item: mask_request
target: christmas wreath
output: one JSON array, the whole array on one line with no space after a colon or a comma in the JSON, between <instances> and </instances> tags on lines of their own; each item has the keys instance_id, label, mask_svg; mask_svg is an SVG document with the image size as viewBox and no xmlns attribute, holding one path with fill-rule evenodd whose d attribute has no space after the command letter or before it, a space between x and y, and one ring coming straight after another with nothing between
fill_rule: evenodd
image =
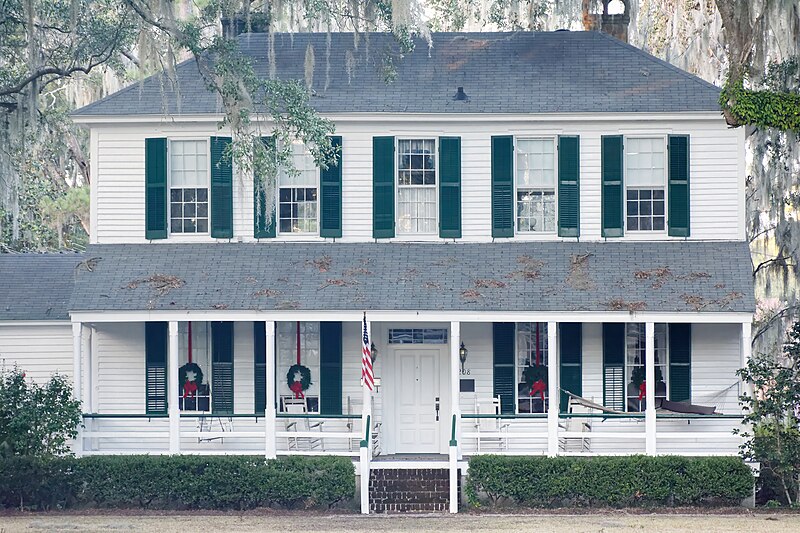
<instances>
[{"instance_id":1,"label":"christmas wreath","mask_svg":"<svg viewBox=\"0 0 800 533\"><path fill-rule=\"evenodd\" d=\"M638 387L645 381L645 375L646 371L643 366L637 366L633 368L631 378L631 383ZM660 367L656 366L655 369L655 373L656 383L663 382L663 375Z\"/></svg>"},{"instance_id":2,"label":"christmas wreath","mask_svg":"<svg viewBox=\"0 0 800 533\"><path fill-rule=\"evenodd\" d=\"M197 393L198 386L202 384L204 376L200 366L193 362L189 362L179 368L179 384L183 391L183 397L193 396Z\"/></svg>"},{"instance_id":3,"label":"christmas wreath","mask_svg":"<svg viewBox=\"0 0 800 533\"><path fill-rule=\"evenodd\" d=\"M548 370L546 365L530 365L523 372L523 380L530 391L529 395L533 397L538 393L544 402L545 396L546 386L548 375Z\"/></svg>"},{"instance_id":4,"label":"christmas wreath","mask_svg":"<svg viewBox=\"0 0 800 533\"><path fill-rule=\"evenodd\" d=\"M290 390L295 393L295 398L304 398L303 392L309 388L311 384L311 372L309 368L300 364L294 364L289 369L287 373L287 384ZM299 373L300 378L299 382L296 378Z\"/></svg>"}]
</instances>

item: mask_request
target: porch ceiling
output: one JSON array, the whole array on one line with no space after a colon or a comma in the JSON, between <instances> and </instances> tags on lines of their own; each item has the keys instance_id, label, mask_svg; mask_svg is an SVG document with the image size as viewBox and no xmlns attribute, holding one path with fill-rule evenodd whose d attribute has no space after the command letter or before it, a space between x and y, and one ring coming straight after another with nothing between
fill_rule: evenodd
<instances>
[{"instance_id":1,"label":"porch ceiling","mask_svg":"<svg viewBox=\"0 0 800 533\"><path fill-rule=\"evenodd\" d=\"M646 242L586 243L560 242L512 243L255 243L95 245L88 249L77 275L69 308L73 311L208 310L298 310L323 311L391 310L412 311L544 311L753 312L754 301L749 248L746 242Z\"/></svg>"}]
</instances>

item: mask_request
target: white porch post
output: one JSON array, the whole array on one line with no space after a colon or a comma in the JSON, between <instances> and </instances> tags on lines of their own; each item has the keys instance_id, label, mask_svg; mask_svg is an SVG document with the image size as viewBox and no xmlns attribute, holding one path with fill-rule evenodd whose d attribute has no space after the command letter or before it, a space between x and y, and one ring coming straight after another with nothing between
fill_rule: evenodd
<instances>
[{"instance_id":1,"label":"white porch post","mask_svg":"<svg viewBox=\"0 0 800 533\"><path fill-rule=\"evenodd\" d=\"M548 404L547 416L548 438L548 456L553 457L557 456L558 452L558 432L560 389L558 374L558 366L560 358L557 342L557 322L547 322L548 356L548 375L547 382Z\"/></svg>"},{"instance_id":2,"label":"white porch post","mask_svg":"<svg viewBox=\"0 0 800 533\"><path fill-rule=\"evenodd\" d=\"M456 440L450 440L449 451L449 513L458 513L458 467L457 463L460 446L460 437L459 433L460 423L460 381L459 366L460 362L459 353L461 343L460 322L450 322L450 393L451 415L449 428L453 431L452 424L455 424L454 433L450 436Z\"/></svg>"},{"instance_id":3,"label":"white porch post","mask_svg":"<svg viewBox=\"0 0 800 533\"><path fill-rule=\"evenodd\" d=\"M651 456L656 454L656 416L655 393L655 361L654 338L654 323L648 321L645 326L645 392L646 406L645 419L646 441L646 453Z\"/></svg>"},{"instance_id":4,"label":"white porch post","mask_svg":"<svg viewBox=\"0 0 800 533\"><path fill-rule=\"evenodd\" d=\"M752 321L742 322L741 341L741 367L744 368L748 363L752 355ZM743 381L742 384L742 393L750 395L753 393L751 385Z\"/></svg>"},{"instance_id":5,"label":"white porch post","mask_svg":"<svg viewBox=\"0 0 800 533\"><path fill-rule=\"evenodd\" d=\"M81 322L76 322L72 324L73 345L73 398L78 401L82 401L82 349L83 345L82 332L83 327ZM83 443L83 420L82 420L78 427L75 448L75 455L81 456L84 448ZM85 412L86 405L81 404L81 413Z\"/></svg>"},{"instance_id":6,"label":"white porch post","mask_svg":"<svg viewBox=\"0 0 800 533\"><path fill-rule=\"evenodd\" d=\"M180 453L180 414L178 392L179 385L178 374L179 363L178 330L178 321L169 321L169 328L168 358L167 379L167 389L169 425L169 450L170 454L176 454Z\"/></svg>"},{"instance_id":7,"label":"white porch post","mask_svg":"<svg viewBox=\"0 0 800 533\"><path fill-rule=\"evenodd\" d=\"M372 447L370 422L372 413L371 398L371 392L362 378L362 429L366 446L362 444L359 451L360 453L359 461L360 473L360 506L362 514L369 514L369 487L370 465L372 454ZM372 340L371 322L367 321L366 326L367 335L371 344ZM362 354L359 352L359 361L361 361Z\"/></svg>"},{"instance_id":8,"label":"white porch post","mask_svg":"<svg viewBox=\"0 0 800 533\"><path fill-rule=\"evenodd\" d=\"M265 341L266 350L265 411L265 455L267 459L275 459L277 456L275 432L276 430L276 396L275 392L276 388L275 380L276 366L275 339L275 321L265 321L266 338Z\"/></svg>"}]
</instances>

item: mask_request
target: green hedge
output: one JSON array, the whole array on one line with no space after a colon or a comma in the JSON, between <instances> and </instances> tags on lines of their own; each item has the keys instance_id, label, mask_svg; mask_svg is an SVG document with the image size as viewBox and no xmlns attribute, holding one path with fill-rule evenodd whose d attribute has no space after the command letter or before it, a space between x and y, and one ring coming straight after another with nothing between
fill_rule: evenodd
<instances>
[{"instance_id":1,"label":"green hedge","mask_svg":"<svg viewBox=\"0 0 800 533\"><path fill-rule=\"evenodd\" d=\"M583 458L577 457L534 457L485 455L470 458L466 490L470 503L477 506L486 496L493 503L504 501L527 507L590 506L626 507L631 506L737 505L745 498L752 495L754 479L750 469L739 457L701 457L693 458L673 456L653 457L640 456Z\"/></svg>"},{"instance_id":2,"label":"green hedge","mask_svg":"<svg viewBox=\"0 0 800 533\"><path fill-rule=\"evenodd\" d=\"M137 456L98 456L79 458L38 459L23 457L0 459L0 507L31 508L35 509L105 507L114 508L183 509L245 509L268 506L297 507L328 507L353 497L355 489L355 475L352 461L341 457L292 457L273 460L244 456Z\"/></svg>"}]
</instances>

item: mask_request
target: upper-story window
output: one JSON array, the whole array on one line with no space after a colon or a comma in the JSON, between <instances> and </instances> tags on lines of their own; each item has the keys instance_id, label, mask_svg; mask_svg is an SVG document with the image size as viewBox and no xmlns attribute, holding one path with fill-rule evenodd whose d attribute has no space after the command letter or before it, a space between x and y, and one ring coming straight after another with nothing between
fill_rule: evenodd
<instances>
[{"instance_id":1,"label":"upper-story window","mask_svg":"<svg viewBox=\"0 0 800 533\"><path fill-rule=\"evenodd\" d=\"M209 233L209 185L208 144L206 140L171 140L169 146L170 228L170 232L176 234L196 234Z\"/></svg>"},{"instance_id":2,"label":"upper-story window","mask_svg":"<svg viewBox=\"0 0 800 533\"><path fill-rule=\"evenodd\" d=\"M628 231L664 231L666 226L666 208L665 191L666 183L665 160L665 141L663 137L648 137L634 138L628 137L625 144L626 208L626 226Z\"/></svg>"},{"instance_id":3,"label":"upper-story window","mask_svg":"<svg viewBox=\"0 0 800 533\"><path fill-rule=\"evenodd\" d=\"M516 139L516 229L518 233L553 233L556 229L556 195L555 140L551 138L523 139Z\"/></svg>"},{"instance_id":4,"label":"upper-story window","mask_svg":"<svg viewBox=\"0 0 800 533\"><path fill-rule=\"evenodd\" d=\"M398 217L397 226L399 234L437 234L437 192L436 143L435 139L402 139L398 141L397 151L398 155L397 174L398 191L397 208Z\"/></svg>"},{"instance_id":5,"label":"upper-story window","mask_svg":"<svg viewBox=\"0 0 800 533\"><path fill-rule=\"evenodd\" d=\"M278 231L285 234L296 233L314 234L318 233L318 204L319 170L313 156L301 142L293 142L292 149L293 170L285 169L281 170L279 177L278 190Z\"/></svg>"}]
</instances>

